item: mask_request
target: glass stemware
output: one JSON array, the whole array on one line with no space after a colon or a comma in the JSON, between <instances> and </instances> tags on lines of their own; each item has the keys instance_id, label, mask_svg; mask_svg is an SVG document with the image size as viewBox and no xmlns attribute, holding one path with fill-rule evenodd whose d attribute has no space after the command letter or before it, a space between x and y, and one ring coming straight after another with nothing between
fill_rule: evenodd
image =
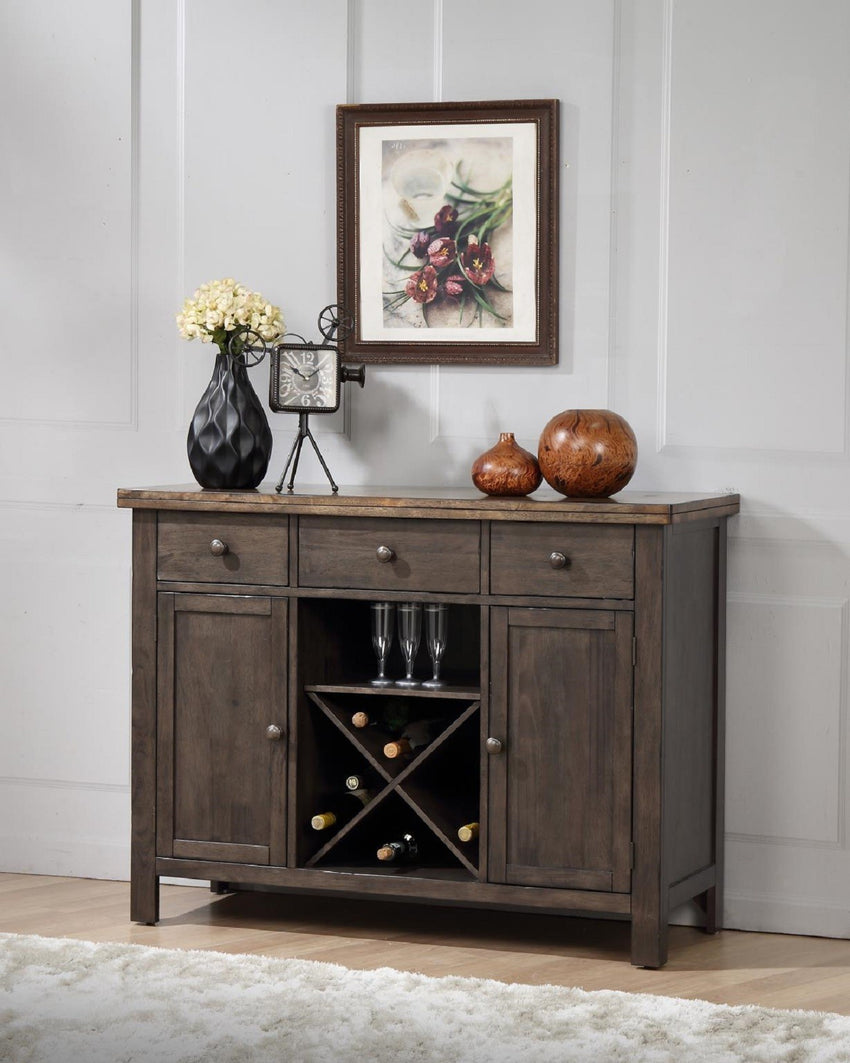
<instances>
[{"instance_id":1,"label":"glass stemware","mask_svg":"<svg viewBox=\"0 0 850 1063\"><path fill-rule=\"evenodd\" d=\"M386 662L393 640L395 607L393 602L373 602L371 606L372 643L378 664L378 676L371 680L371 685L381 687L393 686L393 680L386 678L385 673Z\"/></svg>"},{"instance_id":2,"label":"glass stemware","mask_svg":"<svg viewBox=\"0 0 850 1063\"><path fill-rule=\"evenodd\" d=\"M426 621L426 633L427 645L433 668L432 678L423 682L422 687L433 689L444 687L446 682L440 678L440 670L442 659L446 649L448 606L442 603L428 603L424 606Z\"/></svg>"},{"instance_id":3,"label":"glass stemware","mask_svg":"<svg viewBox=\"0 0 850 1063\"><path fill-rule=\"evenodd\" d=\"M421 637L422 607L420 603L412 602L406 602L398 604L398 631L399 643L405 663L406 673L405 678L396 680L396 685L402 687L416 687L420 685L418 681L413 679L413 668Z\"/></svg>"}]
</instances>

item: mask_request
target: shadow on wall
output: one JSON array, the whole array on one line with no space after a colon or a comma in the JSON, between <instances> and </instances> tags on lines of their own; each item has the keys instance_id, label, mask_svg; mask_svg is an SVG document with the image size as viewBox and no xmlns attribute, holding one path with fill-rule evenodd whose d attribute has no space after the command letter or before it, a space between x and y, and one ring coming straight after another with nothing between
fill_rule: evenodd
<instances>
[{"instance_id":1,"label":"shadow on wall","mask_svg":"<svg viewBox=\"0 0 850 1063\"><path fill-rule=\"evenodd\" d=\"M353 398L352 431L349 461L358 468L357 480L378 484L465 486L470 483L469 474L472 458L453 441L440 436L432 410L430 370L419 367L368 367L366 388Z\"/></svg>"}]
</instances>

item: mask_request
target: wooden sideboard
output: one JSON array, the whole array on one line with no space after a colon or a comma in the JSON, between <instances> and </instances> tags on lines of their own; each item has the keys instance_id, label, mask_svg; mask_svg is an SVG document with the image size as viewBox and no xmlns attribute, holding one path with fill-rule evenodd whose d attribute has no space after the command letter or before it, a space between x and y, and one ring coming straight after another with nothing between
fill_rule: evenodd
<instances>
[{"instance_id":1,"label":"wooden sideboard","mask_svg":"<svg viewBox=\"0 0 850 1063\"><path fill-rule=\"evenodd\" d=\"M132 919L157 922L160 875L352 896L621 917L632 921L632 963L655 968L666 963L668 912L691 897L701 903L708 933L722 925L722 885L726 520L739 511L739 497L624 493L609 501L571 500L543 490L528 498L498 499L463 490L367 489L220 492L188 487L119 490L118 505L133 510ZM444 602L450 607L444 688L373 688L376 665L370 630L371 601ZM355 711L376 712L402 698L411 715L438 719L436 737L410 758L386 759L379 729L352 726ZM372 800L338 830L315 831L310 818L338 796L352 771L370 776ZM417 838L417 860L397 865L378 861L377 848L407 832ZM427 679L430 664L422 641L415 675ZM479 822L478 838L463 843L457 828ZM401 660L394 648L387 673L401 676Z\"/></svg>"}]
</instances>

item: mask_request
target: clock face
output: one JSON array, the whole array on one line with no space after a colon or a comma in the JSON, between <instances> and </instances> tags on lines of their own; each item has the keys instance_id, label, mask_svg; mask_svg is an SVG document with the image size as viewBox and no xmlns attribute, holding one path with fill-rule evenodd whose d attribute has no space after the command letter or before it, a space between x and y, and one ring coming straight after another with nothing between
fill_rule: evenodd
<instances>
[{"instance_id":1,"label":"clock face","mask_svg":"<svg viewBox=\"0 0 850 1063\"><path fill-rule=\"evenodd\" d=\"M338 409L340 402L340 379L337 349L330 347L325 347L308 344L278 347L273 353L272 364L270 404L273 410L280 412L332 412Z\"/></svg>"}]
</instances>

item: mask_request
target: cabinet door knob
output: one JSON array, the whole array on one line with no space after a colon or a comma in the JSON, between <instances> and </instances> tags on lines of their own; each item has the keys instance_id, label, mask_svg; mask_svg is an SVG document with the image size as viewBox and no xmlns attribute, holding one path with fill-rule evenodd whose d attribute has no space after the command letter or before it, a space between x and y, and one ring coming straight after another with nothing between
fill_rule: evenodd
<instances>
[{"instance_id":1,"label":"cabinet door knob","mask_svg":"<svg viewBox=\"0 0 850 1063\"><path fill-rule=\"evenodd\" d=\"M549 560L550 566L554 569L562 569L566 567L568 563L568 558L563 552L553 551L549 556Z\"/></svg>"},{"instance_id":2,"label":"cabinet door knob","mask_svg":"<svg viewBox=\"0 0 850 1063\"><path fill-rule=\"evenodd\" d=\"M223 556L229 552L229 547L225 542L218 538L214 538L210 543L210 551L212 555L219 557Z\"/></svg>"},{"instance_id":3,"label":"cabinet door knob","mask_svg":"<svg viewBox=\"0 0 850 1063\"><path fill-rule=\"evenodd\" d=\"M502 741L494 737L488 737L485 743L485 747L488 754L493 755L500 754L503 750L503 745Z\"/></svg>"},{"instance_id":4,"label":"cabinet door knob","mask_svg":"<svg viewBox=\"0 0 850 1063\"><path fill-rule=\"evenodd\" d=\"M396 557L394 550L384 545L380 545L376 551L376 557L379 562L386 563L393 561Z\"/></svg>"},{"instance_id":5,"label":"cabinet door knob","mask_svg":"<svg viewBox=\"0 0 850 1063\"><path fill-rule=\"evenodd\" d=\"M279 726L272 724L267 727L265 732L266 736L269 741L279 741L282 737L282 731Z\"/></svg>"}]
</instances>

